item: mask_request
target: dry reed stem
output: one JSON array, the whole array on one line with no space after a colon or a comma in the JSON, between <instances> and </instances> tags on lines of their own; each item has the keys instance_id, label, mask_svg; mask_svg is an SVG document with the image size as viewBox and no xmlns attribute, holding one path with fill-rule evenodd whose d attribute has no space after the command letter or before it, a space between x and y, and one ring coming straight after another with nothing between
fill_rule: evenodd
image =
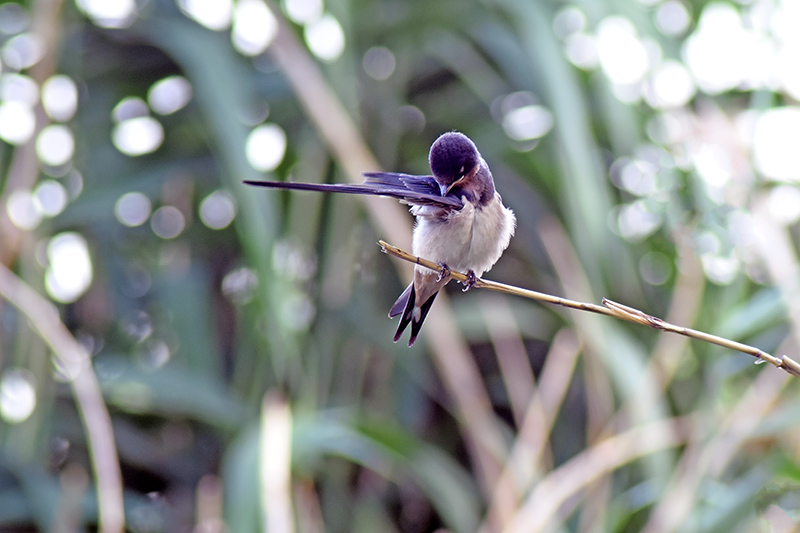
<instances>
[{"instance_id":1,"label":"dry reed stem","mask_svg":"<svg viewBox=\"0 0 800 533\"><path fill-rule=\"evenodd\" d=\"M569 308L587 311L612 317L714 344L754 356L758 359L757 363L766 362L795 376L800 378L800 364L786 356L776 357L757 348L725 338L681 326L675 325L631 307L603 298L603 305L575 301L540 292L478 278L474 288L486 289L536 300ZM438 272L441 268L437 263L413 255L381 240L379 244L384 252L404 260ZM466 274L451 270L451 278L464 283L467 279Z\"/></svg>"},{"instance_id":2,"label":"dry reed stem","mask_svg":"<svg viewBox=\"0 0 800 533\"><path fill-rule=\"evenodd\" d=\"M557 515L559 508L567 503L572 496L598 479L624 465L644 456L679 446L685 442L691 419L686 417L661 420L641 425L603 440L579 453L542 479L525 499L512 519L504 524L503 533L533 533L541 531L549 531L548 524Z\"/></svg>"},{"instance_id":3,"label":"dry reed stem","mask_svg":"<svg viewBox=\"0 0 800 533\"><path fill-rule=\"evenodd\" d=\"M0 296L16 307L28 320L32 328L52 350L59 365L70 378L69 382L86 434L90 458L93 466L99 518L99 530L103 533L121 533L124 529L124 510L122 478L110 416L104 402L100 386L93 368L90 355L82 345L77 342L60 319L56 307L33 289L6 267L0 264Z\"/></svg>"}]
</instances>

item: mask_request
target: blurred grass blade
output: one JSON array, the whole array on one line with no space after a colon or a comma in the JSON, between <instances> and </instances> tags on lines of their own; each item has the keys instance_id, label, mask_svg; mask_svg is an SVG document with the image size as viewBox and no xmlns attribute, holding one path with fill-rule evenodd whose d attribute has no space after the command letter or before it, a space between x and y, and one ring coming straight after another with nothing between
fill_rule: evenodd
<instances>
[{"instance_id":1,"label":"blurred grass blade","mask_svg":"<svg viewBox=\"0 0 800 533\"><path fill-rule=\"evenodd\" d=\"M98 361L102 390L109 403L123 410L136 413L148 412L193 419L229 432L244 420L244 407L239 399L232 395L230 391L206 376L190 372L176 364L168 364L154 371L121 357L103 356Z\"/></svg>"},{"instance_id":2,"label":"blurred grass blade","mask_svg":"<svg viewBox=\"0 0 800 533\"><path fill-rule=\"evenodd\" d=\"M383 423L359 421L329 413L314 418L304 417L297 421L294 446L296 464L314 464L320 456L330 454L341 456L371 469L385 477L399 482L403 475L411 475L428 497L447 527L457 532L476 531L480 507L476 488L463 468L439 450L418 440L411 434Z\"/></svg>"}]
</instances>

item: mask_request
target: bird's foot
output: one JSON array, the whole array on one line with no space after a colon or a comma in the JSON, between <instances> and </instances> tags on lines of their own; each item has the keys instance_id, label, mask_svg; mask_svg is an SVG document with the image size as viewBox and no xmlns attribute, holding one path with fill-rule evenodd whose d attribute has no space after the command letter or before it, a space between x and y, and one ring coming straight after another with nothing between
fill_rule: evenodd
<instances>
[{"instance_id":1,"label":"bird's foot","mask_svg":"<svg viewBox=\"0 0 800 533\"><path fill-rule=\"evenodd\" d=\"M440 268L436 282L439 282L451 275L451 270L447 264L443 262L438 264Z\"/></svg>"},{"instance_id":2,"label":"bird's foot","mask_svg":"<svg viewBox=\"0 0 800 533\"><path fill-rule=\"evenodd\" d=\"M464 286L461 292L466 292L477 284L477 277L473 270L471 269L467 272L465 281L461 282Z\"/></svg>"}]
</instances>

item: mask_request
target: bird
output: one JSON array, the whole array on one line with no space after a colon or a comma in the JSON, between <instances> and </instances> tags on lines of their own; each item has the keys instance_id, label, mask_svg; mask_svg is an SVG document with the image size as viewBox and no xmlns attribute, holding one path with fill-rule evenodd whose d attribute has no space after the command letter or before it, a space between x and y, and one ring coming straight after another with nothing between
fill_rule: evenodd
<instances>
[{"instance_id":1,"label":"bird","mask_svg":"<svg viewBox=\"0 0 800 533\"><path fill-rule=\"evenodd\" d=\"M516 218L512 210L506 207L495 188L492 173L472 140L461 132L451 131L439 136L430 148L429 161L432 175L417 175L389 172L364 172L365 181L360 184L322 184L245 180L244 184L260 187L354 194L363 194L393 197L408 205L416 220L412 236L412 254L438 263L438 272L416 264L412 281L389 310L389 318L401 316L393 341L397 342L410 324L411 328L408 346L413 346L438 292L451 280L451 269L467 273L463 291L473 287L478 278L495 264L508 246L515 231Z\"/></svg>"}]
</instances>

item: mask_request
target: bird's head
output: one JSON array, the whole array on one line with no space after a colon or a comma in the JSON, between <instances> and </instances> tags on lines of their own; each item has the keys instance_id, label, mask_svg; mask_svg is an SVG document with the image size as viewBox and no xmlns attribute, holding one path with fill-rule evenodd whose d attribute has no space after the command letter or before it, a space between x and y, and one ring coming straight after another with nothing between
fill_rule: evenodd
<instances>
[{"instance_id":1,"label":"bird's head","mask_svg":"<svg viewBox=\"0 0 800 533\"><path fill-rule=\"evenodd\" d=\"M474 143L464 134L457 132L448 132L441 135L432 145L429 156L430 166L434 177L439 186L443 197L454 187L465 187L476 176L481 164L481 157Z\"/></svg>"}]
</instances>

